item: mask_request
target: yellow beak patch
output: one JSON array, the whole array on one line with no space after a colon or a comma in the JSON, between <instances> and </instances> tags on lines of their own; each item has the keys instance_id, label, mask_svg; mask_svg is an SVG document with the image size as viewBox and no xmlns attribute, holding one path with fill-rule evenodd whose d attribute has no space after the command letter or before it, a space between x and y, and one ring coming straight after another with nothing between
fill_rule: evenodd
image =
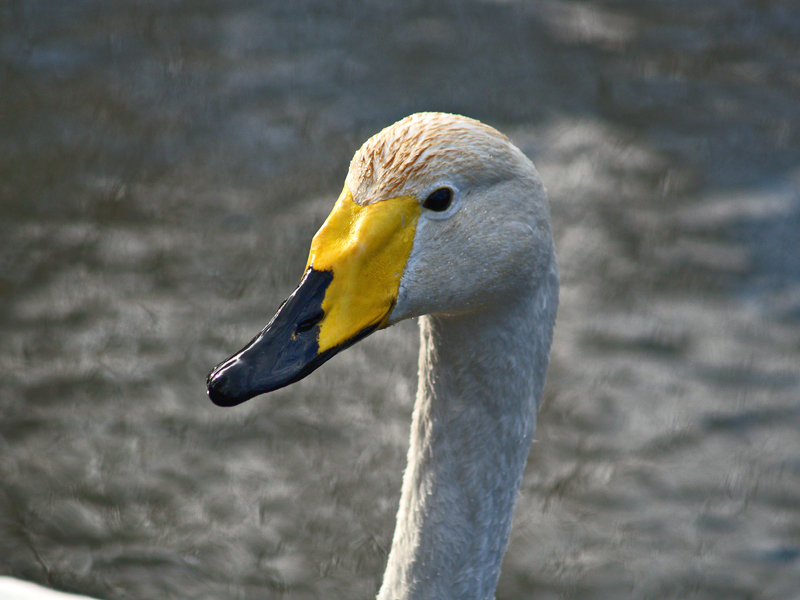
<instances>
[{"instance_id":1,"label":"yellow beak patch","mask_svg":"<svg viewBox=\"0 0 800 600\"><path fill-rule=\"evenodd\" d=\"M331 213L313 239L306 268L333 272L333 278L326 291L322 306L325 315L320 323L318 343L320 353L343 344L367 328L374 326L383 327L398 297L400 281L410 254L421 209L415 196L401 196L362 206L354 202L351 191L345 186Z\"/></svg>"}]
</instances>

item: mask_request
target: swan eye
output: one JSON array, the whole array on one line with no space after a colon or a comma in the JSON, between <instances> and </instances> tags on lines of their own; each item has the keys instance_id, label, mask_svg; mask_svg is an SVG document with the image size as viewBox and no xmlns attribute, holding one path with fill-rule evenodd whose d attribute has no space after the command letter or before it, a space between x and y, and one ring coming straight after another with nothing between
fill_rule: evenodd
<instances>
[{"instance_id":1,"label":"swan eye","mask_svg":"<svg viewBox=\"0 0 800 600\"><path fill-rule=\"evenodd\" d=\"M422 206L427 209L437 212L441 212L447 209L451 204L453 196L453 191L448 188L439 188L431 193L424 202Z\"/></svg>"}]
</instances>

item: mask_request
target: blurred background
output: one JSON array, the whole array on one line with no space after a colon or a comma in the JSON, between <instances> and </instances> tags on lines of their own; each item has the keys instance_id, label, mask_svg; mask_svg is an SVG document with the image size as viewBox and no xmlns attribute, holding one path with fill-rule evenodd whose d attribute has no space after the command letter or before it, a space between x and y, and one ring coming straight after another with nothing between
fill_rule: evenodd
<instances>
[{"instance_id":1,"label":"blurred background","mask_svg":"<svg viewBox=\"0 0 800 600\"><path fill-rule=\"evenodd\" d=\"M258 333L300 279L310 241L341 189L351 156L367 137L413 111L455 111L484 121L506 133L537 165L548 189L562 276L561 304L549 378L497 594L497 599L797 599L800 591L800 5L793 0L409 1L4 0L0 10L0 572L107 599L370 599L379 587L394 525L416 381L417 327L412 321L375 334L290 388L227 410L210 405L203 386L207 371Z\"/></svg>"}]
</instances>

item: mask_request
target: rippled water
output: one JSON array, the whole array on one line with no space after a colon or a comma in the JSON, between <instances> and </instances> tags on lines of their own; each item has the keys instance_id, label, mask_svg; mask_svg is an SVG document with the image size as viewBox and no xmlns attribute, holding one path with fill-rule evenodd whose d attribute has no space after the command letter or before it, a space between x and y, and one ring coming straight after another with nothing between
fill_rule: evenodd
<instances>
[{"instance_id":1,"label":"rippled water","mask_svg":"<svg viewBox=\"0 0 800 600\"><path fill-rule=\"evenodd\" d=\"M549 191L563 283L552 365L497 598L608 598L787 599L800 597L800 50L800 6L794 1L447 2L247 2L10 1L0 6L0 366L0 572L106 598L371 598L378 588L394 524L415 382L416 325L408 322L374 335L290 388L227 411L210 405L203 384L208 370L258 332L299 279L311 237L333 204L353 152L370 134L416 110L446 110L480 118L504 131L536 162Z\"/></svg>"}]
</instances>

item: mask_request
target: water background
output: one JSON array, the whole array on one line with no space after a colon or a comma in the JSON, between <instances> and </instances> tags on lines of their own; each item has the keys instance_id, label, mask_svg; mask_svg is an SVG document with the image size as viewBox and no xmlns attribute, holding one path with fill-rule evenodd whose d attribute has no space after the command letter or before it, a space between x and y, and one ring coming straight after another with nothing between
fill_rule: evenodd
<instances>
[{"instance_id":1,"label":"water background","mask_svg":"<svg viewBox=\"0 0 800 600\"><path fill-rule=\"evenodd\" d=\"M380 583L394 525L416 379L417 325L410 321L368 338L296 385L231 410L213 407L204 393L206 372L257 333L300 279L310 240L340 191L352 153L373 133L414 111L438 110L467 114L501 129L534 160L548 189L562 276L562 296L550 373L497 599L800 599L800 5L793 0L405 1L354 0L343 2L4 0L0 13L0 572L107 599L370 599Z\"/></svg>"}]
</instances>

